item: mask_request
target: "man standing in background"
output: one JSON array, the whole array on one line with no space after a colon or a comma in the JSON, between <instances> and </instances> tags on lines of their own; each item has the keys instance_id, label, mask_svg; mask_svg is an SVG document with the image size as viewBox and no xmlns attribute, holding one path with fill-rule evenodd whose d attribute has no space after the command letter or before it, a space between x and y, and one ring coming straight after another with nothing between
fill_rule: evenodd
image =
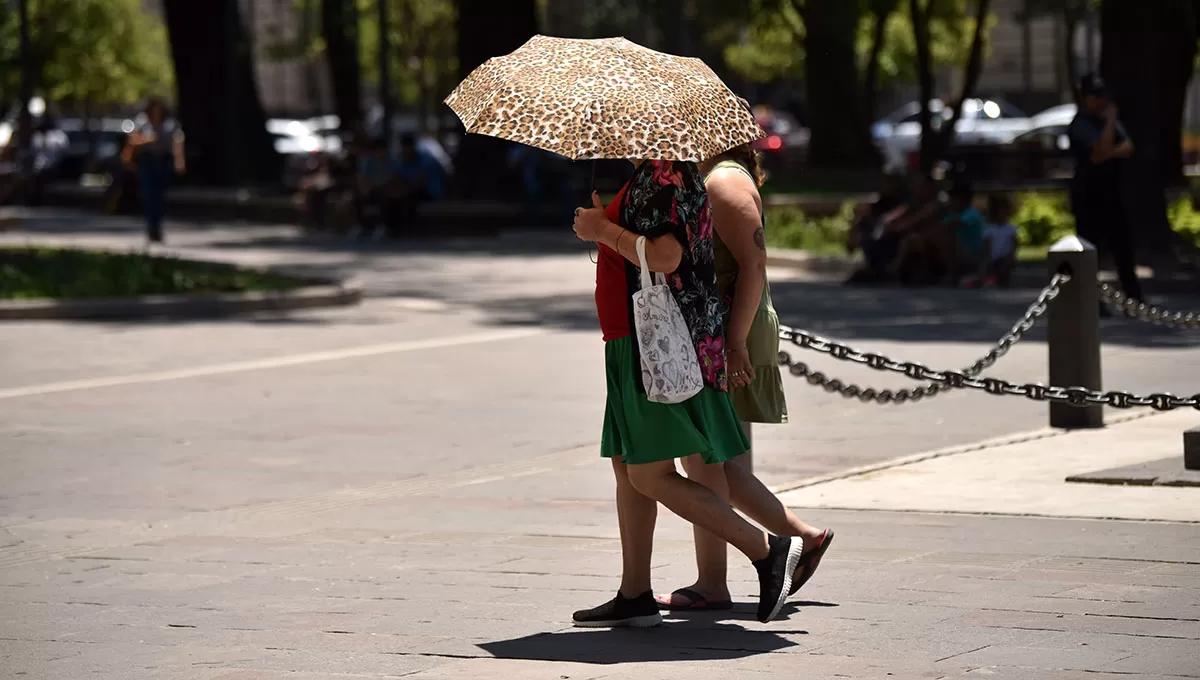
<instances>
[{"instance_id":1,"label":"man standing in background","mask_svg":"<svg viewBox=\"0 0 1200 680\"><path fill-rule=\"evenodd\" d=\"M1119 120L1117 108L1109 98L1106 84L1098 74L1087 74L1079 83L1080 103L1079 110L1068 130L1072 154L1076 162L1075 174L1071 187L1071 202L1076 221L1077 234L1111 256L1116 267L1123 292L1132 299L1142 300L1142 292L1136 272L1136 259L1132 228L1122 195L1122 178L1125 162L1136 150Z\"/></svg>"}]
</instances>

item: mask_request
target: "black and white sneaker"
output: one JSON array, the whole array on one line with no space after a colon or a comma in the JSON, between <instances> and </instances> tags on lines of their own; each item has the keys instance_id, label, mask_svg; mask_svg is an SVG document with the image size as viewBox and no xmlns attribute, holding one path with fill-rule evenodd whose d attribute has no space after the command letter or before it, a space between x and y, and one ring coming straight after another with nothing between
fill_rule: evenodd
<instances>
[{"instance_id":1,"label":"black and white sneaker","mask_svg":"<svg viewBox=\"0 0 1200 680\"><path fill-rule=\"evenodd\" d=\"M760 622L766 623L774 619L778 614L789 593L794 573L803 553L803 541L798 538L768 536L769 556L753 563L758 572L760 584L760 600L756 616Z\"/></svg>"},{"instance_id":2,"label":"black and white sneaker","mask_svg":"<svg viewBox=\"0 0 1200 680\"><path fill-rule=\"evenodd\" d=\"M573 618L575 627L603 628L608 627L634 627L641 628L659 626L663 621L658 605L650 590L632 599L626 599L619 591L614 599L595 608L575 612Z\"/></svg>"}]
</instances>

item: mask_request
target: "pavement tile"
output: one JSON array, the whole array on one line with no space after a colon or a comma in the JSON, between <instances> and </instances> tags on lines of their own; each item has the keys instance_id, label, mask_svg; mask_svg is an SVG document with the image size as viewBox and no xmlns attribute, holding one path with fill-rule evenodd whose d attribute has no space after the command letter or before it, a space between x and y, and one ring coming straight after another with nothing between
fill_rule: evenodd
<instances>
[{"instance_id":1,"label":"pavement tile","mask_svg":"<svg viewBox=\"0 0 1200 680\"><path fill-rule=\"evenodd\" d=\"M971 669L961 674L944 676L945 680L1028 680L1032 678L1055 680L1178 680L1179 676L1165 676L1136 673L1130 674L1058 669L1052 670L1029 666L1008 665L1006 666L983 666Z\"/></svg>"},{"instance_id":2,"label":"pavement tile","mask_svg":"<svg viewBox=\"0 0 1200 680\"><path fill-rule=\"evenodd\" d=\"M1004 611L991 610L966 614L946 621L949 625L1014 628L1053 631L1072 631L1102 633L1113 633L1122 635L1173 638L1200 640L1200 624L1192 621L1142 619L1104 616L1088 616L1034 612Z\"/></svg>"},{"instance_id":3,"label":"pavement tile","mask_svg":"<svg viewBox=\"0 0 1200 680\"><path fill-rule=\"evenodd\" d=\"M449 662L428 670L418 672L405 677L415 680L455 680L463 678L500 678L515 680L596 680L607 676L605 668L592 664L519 660L512 659L481 658Z\"/></svg>"},{"instance_id":4,"label":"pavement tile","mask_svg":"<svg viewBox=\"0 0 1200 680\"><path fill-rule=\"evenodd\" d=\"M1130 657L1129 653L1088 646L1074 648L1003 645L994 644L956 656L951 659L956 665L981 666L1001 666L1008 665L1035 668L1052 668L1056 670L1069 670L1092 671L1111 663Z\"/></svg>"}]
</instances>

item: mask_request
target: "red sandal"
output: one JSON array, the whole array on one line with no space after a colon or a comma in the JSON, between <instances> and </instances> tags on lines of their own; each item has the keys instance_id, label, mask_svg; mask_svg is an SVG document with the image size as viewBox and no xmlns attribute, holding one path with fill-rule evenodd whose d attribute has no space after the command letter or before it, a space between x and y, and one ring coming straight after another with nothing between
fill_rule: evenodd
<instances>
[{"instance_id":1,"label":"red sandal","mask_svg":"<svg viewBox=\"0 0 1200 680\"><path fill-rule=\"evenodd\" d=\"M732 600L715 600L711 601L704 595L690 588L680 588L668 596L655 596L661 610L672 611L722 611L732 609ZM684 604L675 603L673 598L677 595L688 598L688 602Z\"/></svg>"},{"instance_id":2,"label":"red sandal","mask_svg":"<svg viewBox=\"0 0 1200 680\"><path fill-rule=\"evenodd\" d=\"M788 595L793 595L806 583L811 579L818 567L823 556L834 538L834 533L832 529L826 529L822 535L819 544L803 557L797 567L796 572L793 577L793 583Z\"/></svg>"}]
</instances>

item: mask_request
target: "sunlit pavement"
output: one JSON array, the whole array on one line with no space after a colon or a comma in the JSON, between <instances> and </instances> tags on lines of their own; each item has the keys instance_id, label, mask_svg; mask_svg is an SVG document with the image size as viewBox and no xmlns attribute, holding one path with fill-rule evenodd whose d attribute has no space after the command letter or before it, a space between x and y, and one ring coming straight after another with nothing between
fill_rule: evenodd
<instances>
[{"instance_id":1,"label":"sunlit pavement","mask_svg":"<svg viewBox=\"0 0 1200 680\"><path fill-rule=\"evenodd\" d=\"M361 279L369 295L360 307L219 320L70 323L40 322L0 324L0 607L0 669L28 678L156 678L497 677L562 678L719 676L1088 678L1197 676L1200 534L1195 523L1022 517L1018 501L1000 515L967 514L950 500L934 514L892 504L881 511L809 509L800 514L838 529L838 543L785 619L766 626L753 622L753 572L731 555L737 609L720 617L692 615L654 631L571 632L569 612L612 596L620 567L610 475L597 453L603 401L602 352L590 297L594 273L586 249L565 234L514 232L498 240L427 240L363 247L332 238L303 239L289 227L171 225L170 252ZM920 404L882 406L841 399L788 377L789 425L755 428L755 467L769 484L805 491L815 479L905 456L1027 434L1046 425L1045 404L957 391ZM1033 296L1029 292L855 290L782 269L774 272L774 296L784 321L895 356L948 368L968 365L1011 325ZM1142 391L1200 392L1200 335L1105 321L1105 387ZM30 220L0 242L64 242L127 249L141 247L137 222L65 214ZM688 527L661 512L655 585L662 592L691 582ZM1046 349L1037 331L988 372L1015 381L1045 380ZM805 355L819 369L877 388L906 386L906 379ZM1154 440L1159 452L1173 429L1200 423L1174 414ZM1084 441L1068 435L1044 440L1047 457ZM1002 449L977 459L978 466L1006 466Z\"/></svg>"}]
</instances>

